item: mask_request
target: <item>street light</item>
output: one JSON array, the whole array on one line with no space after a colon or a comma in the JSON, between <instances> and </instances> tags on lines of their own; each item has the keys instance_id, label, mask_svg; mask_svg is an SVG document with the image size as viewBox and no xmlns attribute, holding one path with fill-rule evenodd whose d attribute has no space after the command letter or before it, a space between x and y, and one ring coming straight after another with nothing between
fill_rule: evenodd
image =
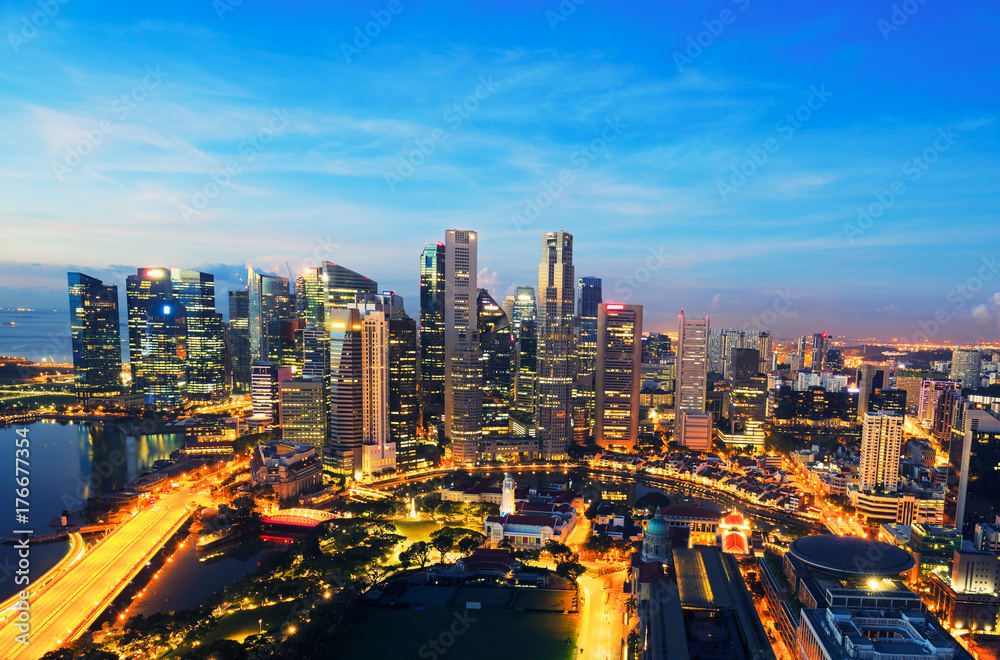
<instances>
[{"instance_id":1,"label":"street light","mask_svg":"<svg viewBox=\"0 0 1000 660\"><path fill-rule=\"evenodd\" d=\"M259 619L259 633L262 634L262 619Z\"/></svg>"}]
</instances>

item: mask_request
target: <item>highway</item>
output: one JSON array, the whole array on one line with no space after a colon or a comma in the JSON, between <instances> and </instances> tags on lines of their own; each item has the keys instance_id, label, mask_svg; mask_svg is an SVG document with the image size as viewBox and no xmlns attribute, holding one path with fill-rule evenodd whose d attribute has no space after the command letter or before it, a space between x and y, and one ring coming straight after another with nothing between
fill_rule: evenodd
<instances>
[{"instance_id":1,"label":"highway","mask_svg":"<svg viewBox=\"0 0 1000 660\"><path fill-rule=\"evenodd\" d=\"M70 547L65 556L61 559L48 571L29 585L28 589L33 598L52 581L81 558L85 552L85 541L80 533L69 533ZM11 607L20 601L19 592L0 604L0 628L4 625L12 612Z\"/></svg>"},{"instance_id":2,"label":"highway","mask_svg":"<svg viewBox=\"0 0 1000 660\"><path fill-rule=\"evenodd\" d=\"M92 624L162 546L182 525L193 510L191 503L200 498L189 488L179 489L161 497L156 503L139 512L101 540L68 570L63 572L33 596L30 602L30 633L28 646L14 639L21 634L13 620L0 623L0 657L4 660L35 660L64 643L77 638Z\"/></svg>"}]
</instances>

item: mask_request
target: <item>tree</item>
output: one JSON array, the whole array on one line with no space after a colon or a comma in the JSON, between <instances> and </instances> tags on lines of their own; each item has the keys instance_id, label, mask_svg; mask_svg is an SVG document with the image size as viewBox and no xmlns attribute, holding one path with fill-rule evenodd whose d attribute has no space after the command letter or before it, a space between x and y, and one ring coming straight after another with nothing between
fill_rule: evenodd
<instances>
[{"instance_id":1,"label":"tree","mask_svg":"<svg viewBox=\"0 0 1000 660\"><path fill-rule=\"evenodd\" d=\"M589 551L593 552L599 556L604 557L613 547L613 538L602 534L593 534L584 542L584 547Z\"/></svg>"},{"instance_id":2,"label":"tree","mask_svg":"<svg viewBox=\"0 0 1000 660\"><path fill-rule=\"evenodd\" d=\"M575 557L575 553L566 545L550 539L544 544L542 551L551 555L556 562L567 561L571 558Z\"/></svg>"},{"instance_id":3,"label":"tree","mask_svg":"<svg viewBox=\"0 0 1000 660\"><path fill-rule=\"evenodd\" d=\"M670 502L669 498L661 492L653 491L636 500L634 508L637 510L643 509L649 511L654 511L657 507L664 508L669 506Z\"/></svg>"},{"instance_id":4,"label":"tree","mask_svg":"<svg viewBox=\"0 0 1000 660\"><path fill-rule=\"evenodd\" d=\"M574 560L557 563L556 571L557 575L567 578L575 582L582 574L586 572L586 568Z\"/></svg>"},{"instance_id":5,"label":"tree","mask_svg":"<svg viewBox=\"0 0 1000 660\"><path fill-rule=\"evenodd\" d=\"M247 660L249 657L247 652L241 644L233 640L224 639L217 640L205 646L198 647L186 653L182 656L183 660Z\"/></svg>"},{"instance_id":6,"label":"tree","mask_svg":"<svg viewBox=\"0 0 1000 660\"><path fill-rule=\"evenodd\" d=\"M484 543L486 539L485 535L477 532L473 532L464 536L458 541L457 546L459 550L462 554L467 556Z\"/></svg>"},{"instance_id":7,"label":"tree","mask_svg":"<svg viewBox=\"0 0 1000 660\"><path fill-rule=\"evenodd\" d=\"M410 545L407 549L412 561L413 561L419 564L421 569L423 569L428 561L431 548L429 544L423 541L419 541Z\"/></svg>"},{"instance_id":8,"label":"tree","mask_svg":"<svg viewBox=\"0 0 1000 660\"><path fill-rule=\"evenodd\" d=\"M453 546L455 541L453 533L442 533L451 528L444 528L433 533L431 539L431 543L435 550L439 551L441 561L443 562L446 554Z\"/></svg>"}]
</instances>

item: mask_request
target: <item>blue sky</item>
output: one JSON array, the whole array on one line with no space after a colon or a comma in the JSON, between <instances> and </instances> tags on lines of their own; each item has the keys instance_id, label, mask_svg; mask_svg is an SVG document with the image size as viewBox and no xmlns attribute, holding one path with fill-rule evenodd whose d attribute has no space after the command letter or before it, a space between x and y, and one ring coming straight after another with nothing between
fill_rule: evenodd
<instances>
[{"instance_id":1,"label":"blue sky","mask_svg":"<svg viewBox=\"0 0 1000 660\"><path fill-rule=\"evenodd\" d=\"M239 286L232 272L251 265L284 273L318 258L344 264L403 294L416 313L419 250L452 226L480 231L480 283L500 299L516 285L536 285L542 232L563 229L575 234L577 274L603 276L606 300L644 304L648 329L675 329L678 309L711 316L713 327L765 326L781 337L822 330L852 337L911 337L937 323L934 340L997 341L1000 309L998 190L998 66L995 42L1000 13L990 2L814 3L719 0L715 2L430 2L276 3L259 0L150 3L8 2L0 13L0 304L65 308L65 271L73 269L118 282L137 266L196 267L216 273L220 290Z\"/></svg>"}]
</instances>

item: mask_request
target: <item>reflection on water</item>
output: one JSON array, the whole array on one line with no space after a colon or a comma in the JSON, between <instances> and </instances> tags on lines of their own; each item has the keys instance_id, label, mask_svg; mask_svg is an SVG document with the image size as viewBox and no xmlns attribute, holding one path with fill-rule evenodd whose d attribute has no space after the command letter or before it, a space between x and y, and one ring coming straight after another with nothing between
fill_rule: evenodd
<instances>
[{"instance_id":1,"label":"reflection on water","mask_svg":"<svg viewBox=\"0 0 1000 660\"><path fill-rule=\"evenodd\" d=\"M63 423L45 420L28 425L0 428L0 474L15 474L15 442L18 428L27 428L30 442L30 527L37 535L51 532L50 522L57 523L62 510L83 508L88 498L122 488L156 460L166 458L183 444L183 436L179 434L161 434L126 438L126 434L117 426L94 423ZM37 545L32 549L30 578L34 579L48 570L65 554L66 544ZM12 546L0 545L0 598L5 598L18 591L13 579L13 570L7 572L6 567L17 567L17 550ZM0 537L15 529L14 507L10 506L0 513Z\"/></svg>"}]
</instances>

